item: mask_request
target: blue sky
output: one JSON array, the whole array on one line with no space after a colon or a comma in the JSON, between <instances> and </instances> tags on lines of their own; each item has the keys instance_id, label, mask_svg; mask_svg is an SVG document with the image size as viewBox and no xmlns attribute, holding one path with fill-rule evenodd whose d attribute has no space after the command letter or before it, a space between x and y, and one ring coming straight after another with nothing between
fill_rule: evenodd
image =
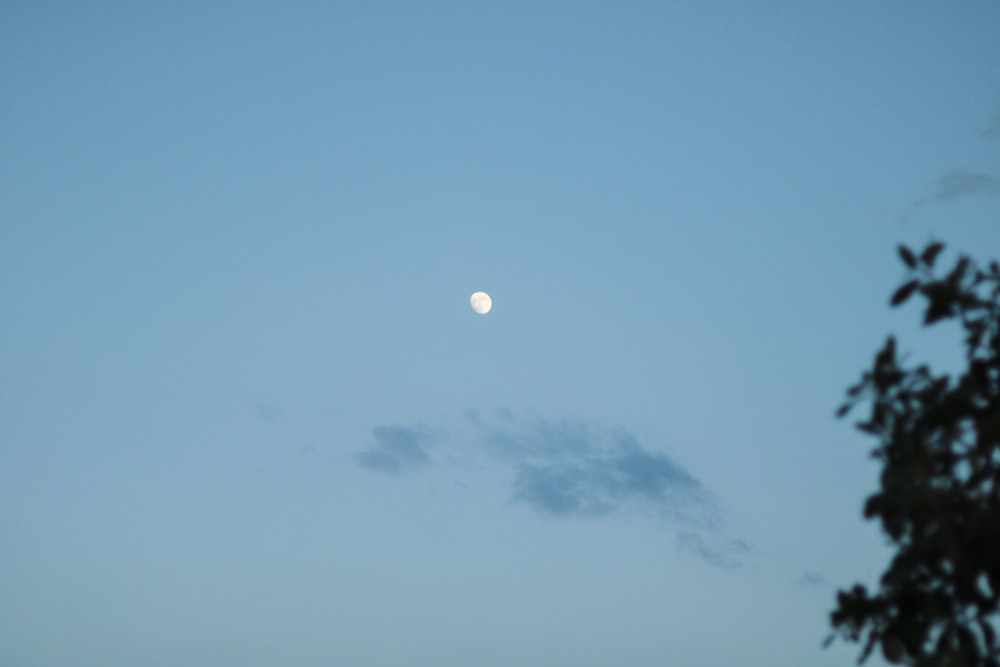
<instances>
[{"instance_id":1,"label":"blue sky","mask_svg":"<svg viewBox=\"0 0 1000 667\"><path fill-rule=\"evenodd\" d=\"M851 645L820 649L836 587L876 578L888 555L876 529L860 521L860 504L877 480L866 442L832 412L890 331L910 353L947 368L959 362L955 332L919 332L915 307L890 312L886 301L902 275L893 247L939 239L980 257L1000 255L1000 3L746 2L581 2L91 3L6 2L0 8L0 520L0 663L17 667L83 665L747 665L844 665L857 654ZM493 312L476 316L467 299L478 289L492 294Z\"/></svg>"}]
</instances>

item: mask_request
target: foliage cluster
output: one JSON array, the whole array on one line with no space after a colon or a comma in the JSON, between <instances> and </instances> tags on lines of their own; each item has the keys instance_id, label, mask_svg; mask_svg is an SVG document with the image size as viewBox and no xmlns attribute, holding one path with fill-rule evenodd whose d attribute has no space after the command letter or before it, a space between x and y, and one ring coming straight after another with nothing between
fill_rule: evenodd
<instances>
[{"instance_id":1,"label":"foliage cluster","mask_svg":"<svg viewBox=\"0 0 1000 667\"><path fill-rule=\"evenodd\" d=\"M945 275L935 273L935 263L944 246L933 242L919 254L902 245L898 251L909 275L890 300L896 307L916 296L924 299L924 325L955 321L964 329L965 370L959 375L935 374L927 365L907 366L898 356L896 340L890 336L859 383L849 389L847 401L837 413L842 417L860 403L870 404L870 413L855 426L879 441L872 454L881 464L880 488L864 504L864 518L879 521L895 552L874 593L861 584L839 592L831 620L835 632L850 641L864 642L859 662L864 662L877 646L889 662L928 667L1000 667L998 612L1000 605L1000 265L994 261L984 268L962 255Z\"/></svg>"}]
</instances>

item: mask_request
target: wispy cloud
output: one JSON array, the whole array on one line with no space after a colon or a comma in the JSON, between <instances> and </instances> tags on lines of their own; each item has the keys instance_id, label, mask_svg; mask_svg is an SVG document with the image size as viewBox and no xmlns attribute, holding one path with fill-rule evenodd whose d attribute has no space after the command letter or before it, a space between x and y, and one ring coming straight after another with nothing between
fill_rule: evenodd
<instances>
[{"instance_id":1,"label":"wispy cloud","mask_svg":"<svg viewBox=\"0 0 1000 667\"><path fill-rule=\"evenodd\" d=\"M582 514L589 515L648 508L667 516L680 516L685 509L695 508L702 514L712 505L710 496L699 482L665 455L644 450L634 442L626 441L603 451L593 452L577 460L563 460L545 464L523 464L518 467L514 487L514 499L526 503L540 513L556 515Z\"/></svg>"},{"instance_id":2,"label":"wispy cloud","mask_svg":"<svg viewBox=\"0 0 1000 667\"><path fill-rule=\"evenodd\" d=\"M614 512L647 511L664 517L711 525L718 524L718 512L711 494L696 478L665 454L645 449L630 435L620 430L604 431L591 427L589 433L567 425L575 431L572 436L549 421L538 424L542 432L555 436L555 443L572 444L572 448L553 445L533 451L531 463L519 463L516 469L513 498L544 514L557 515L596 515ZM585 432L587 439L579 438Z\"/></svg>"},{"instance_id":3,"label":"wispy cloud","mask_svg":"<svg viewBox=\"0 0 1000 667\"><path fill-rule=\"evenodd\" d=\"M1000 178L977 172L960 169L954 169L935 179L936 187L933 197L942 201L949 201L964 197L980 195L991 195L1000 194Z\"/></svg>"},{"instance_id":4,"label":"wispy cloud","mask_svg":"<svg viewBox=\"0 0 1000 667\"><path fill-rule=\"evenodd\" d=\"M542 515L556 518L599 517L639 513L678 526L677 543L680 549L716 567L730 569L743 565L752 550L747 543L723 534L724 513L718 500L702 482L666 453L647 447L624 428L606 427L587 422L520 417L508 412L501 412L492 420L469 416L483 434L491 453L514 465L511 499Z\"/></svg>"},{"instance_id":5,"label":"wispy cloud","mask_svg":"<svg viewBox=\"0 0 1000 667\"><path fill-rule=\"evenodd\" d=\"M518 416L506 410L486 418L476 414L466 415L472 430L458 438L432 437L427 429L381 426L372 432L374 443L358 456L358 464L381 473L398 474L433 463L427 448L441 449L439 461L444 464L461 451L464 456L474 451L511 471L510 500L538 514L557 519L607 517L615 515L641 515L665 522L678 528L678 547L716 567L733 568L743 562L750 550L746 543L722 533L723 513L717 499L700 480L665 453L648 447L623 428L601 426L589 422Z\"/></svg>"},{"instance_id":6,"label":"wispy cloud","mask_svg":"<svg viewBox=\"0 0 1000 667\"><path fill-rule=\"evenodd\" d=\"M363 466L375 471L391 474L398 474L430 463L431 459L427 451L427 447L431 439L429 434L422 428L380 426L371 431L375 442L357 456L358 462Z\"/></svg>"},{"instance_id":7,"label":"wispy cloud","mask_svg":"<svg viewBox=\"0 0 1000 667\"><path fill-rule=\"evenodd\" d=\"M601 515L609 513L614 508L600 492L600 484L595 478L592 467L567 464L543 466L523 464L518 466L513 495L514 499L526 503L540 513L556 516L581 515Z\"/></svg>"},{"instance_id":8,"label":"wispy cloud","mask_svg":"<svg viewBox=\"0 0 1000 667\"><path fill-rule=\"evenodd\" d=\"M751 548L743 540L728 538L715 534L709 534L687 530L680 530L677 534L678 547L683 551L690 553L717 567L725 569L732 569L740 567Z\"/></svg>"},{"instance_id":9,"label":"wispy cloud","mask_svg":"<svg viewBox=\"0 0 1000 667\"><path fill-rule=\"evenodd\" d=\"M1000 178L988 174L957 168L944 173L934 180L934 191L929 195L921 198L914 202L910 206L903 214L903 219L930 205L949 202L969 197L1000 195Z\"/></svg>"},{"instance_id":10,"label":"wispy cloud","mask_svg":"<svg viewBox=\"0 0 1000 667\"><path fill-rule=\"evenodd\" d=\"M829 583L826 578L826 577L819 573L806 570L808 571L803 571L798 581L798 585L803 588L814 589L829 587Z\"/></svg>"},{"instance_id":11,"label":"wispy cloud","mask_svg":"<svg viewBox=\"0 0 1000 667\"><path fill-rule=\"evenodd\" d=\"M467 415L476 427L484 434L485 442L494 454L510 459L546 459L587 455L593 451L594 441L599 436L592 425L579 421L560 420L554 421L541 418L521 418L506 410L500 410L493 421L483 419L475 412Z\"/></svg>"}]
</instances>

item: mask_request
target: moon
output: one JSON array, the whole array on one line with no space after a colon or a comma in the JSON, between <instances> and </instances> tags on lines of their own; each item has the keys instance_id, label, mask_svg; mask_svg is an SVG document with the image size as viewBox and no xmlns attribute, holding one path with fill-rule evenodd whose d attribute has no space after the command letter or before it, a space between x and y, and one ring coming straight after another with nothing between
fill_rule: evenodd
<instances>
[{"instance_id":1,"label":"moon","mask_svg":"<svg viewBox=\"0 0 1000 667\"><path fill-rule=\"evenodd\" d=\"M477 313L481 315L487 314L492 309L492 300L490 296L484 292L479 291L471 295L470 302L472 309Z\"/></svg>"}]
</instances>

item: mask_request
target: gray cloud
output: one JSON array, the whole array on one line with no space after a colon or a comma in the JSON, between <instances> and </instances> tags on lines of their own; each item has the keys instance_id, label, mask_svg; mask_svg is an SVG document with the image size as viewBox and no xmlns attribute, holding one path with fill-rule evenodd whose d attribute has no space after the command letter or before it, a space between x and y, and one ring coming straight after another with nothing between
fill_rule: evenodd
<instances>
[{"instance_id":1,"label":"gray cloud","mask_svg":"<svg viewBox=\"0 0 1000 667\"><path fill-rule=\"evenodd\" d=\"M431 439L428 433L419 428L381 426L375 428L372 432L375 443L357 456L358 462L363 466L382 473L395 474L410 470L428 464L431 460L426 448Z\"/></svg>"},{"instance_id":2,"label":"gray cloud","mask_svg":"<svg viewBox=\"0 0 1000 667\"><path fill-rule=\"evenodd\" d=\"M583 456L560 455L545 463L519 464L514 484L514 499L526 503L534 510L551 515L596 515L637 509L650 510L665 517L693 520L697 517L701 523L718 523L712 497L699 481L664 454L645 450L628 434L614 433L608 441L588 442Z\"/></svg>"},{"instance_id":3,"label":"gray cloud","mask_svg":"<svg viewBox=\"0 0 1000 667\"><path fill-rule=\"evenodd\" d=\"M716 499L703 483L666 454L645 447L633 436L622 428L605 428L590 423L519 418L502 412L494 423L474 418L477 425L485 431L488 447L497 455L514 464L512 499L543 515L559 518L576 517L603 517L615 514L638 513L655 517L682 527L677 534L678 547L714 566L727 569L740 567L752 549L743 541L725 536L721 531L723 513Z\"/></svg>"},{"instance_id":4,"label":"gray cloud","mask_svg":"<svg viewBox=\"0 0 1000 667\"><path fill-rule=\"evenodd\" d=\"M523 464L518 467L513 496L515 500L524 502L540 513L557 516L584 515L596 516L609 513L613 508L601 492L600 485L591 467L566 464L543 466Z\"/></svg>"},{"instance_id":5,"label":"gray cloud","mask_svg":"<svg viewBox=\"0 0 1000 667\"><path fill-rule=\"evenodd\" d=\"M466 414L473 431L459 437L432 437L426 429L381 426L373 430L374 443L356 457L359 464L380 473L397 474L434 463L427 450L431 445L442 448L439 464L467 460L478 452L513 472L509 499L541 515L555 518L596 517L629 514L650 517L679 526L678 541L680 548L719 568L735 568L750 551L745 542L722 536L723 513L716 499L703 483L665 453L648 448L622 428L600 426L590 422L521 417L505 410L486 419L474 413Z\"/></svg>"},{"instance_id":6,"label":"gray cloud","mask_svg":"<svg viewBox=\"0 0 1000 667\"><path fill-rule=\"evenodd\" d=\"M955 168L941 175L934 182L935 186L932 194L917 200L902 214L903 219L932 204L949 202L968 197L1000 195L1000 178L979 172L975 172L960 168Z\"/></svg>"}]
</instances>

